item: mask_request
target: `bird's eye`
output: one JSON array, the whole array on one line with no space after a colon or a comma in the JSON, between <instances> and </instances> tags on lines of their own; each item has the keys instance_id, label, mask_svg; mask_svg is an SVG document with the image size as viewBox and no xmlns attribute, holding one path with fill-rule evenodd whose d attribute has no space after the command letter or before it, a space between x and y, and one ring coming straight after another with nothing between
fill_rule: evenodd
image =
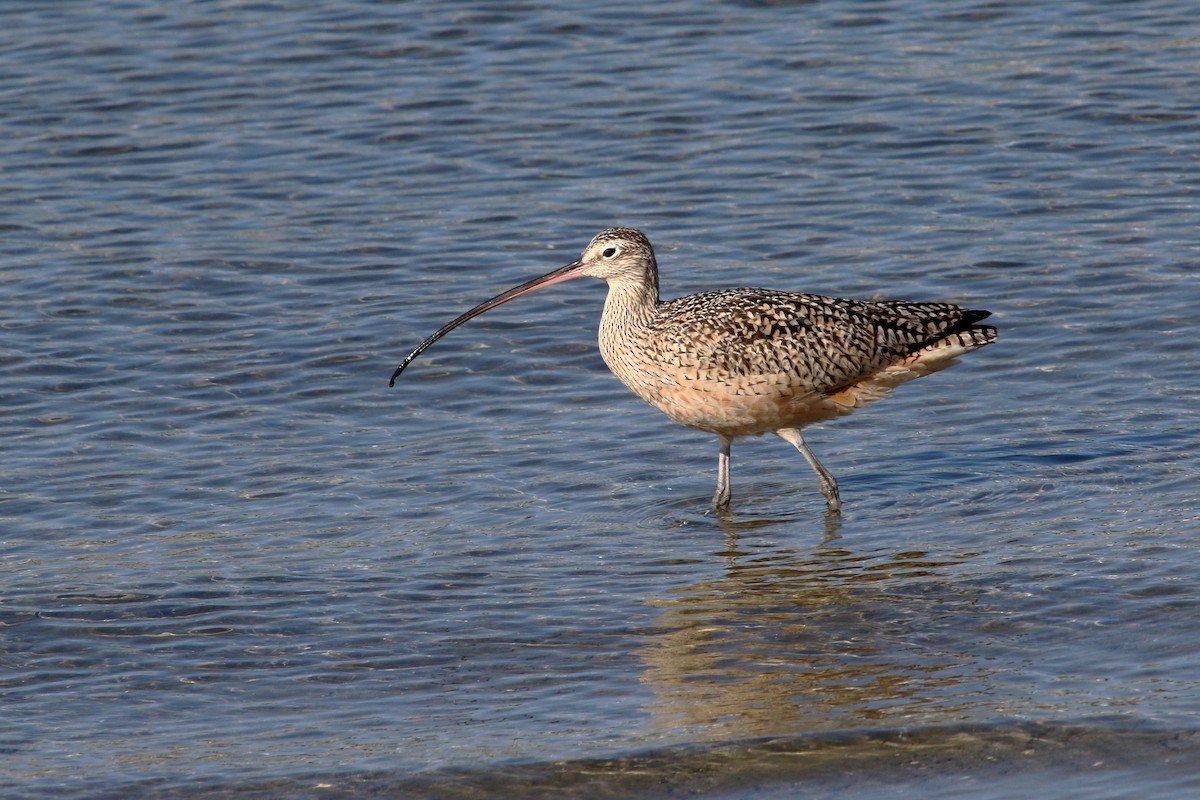
<instances>
[{"instance_id":1,"label":"bird's eye","mask_svg":"<svg viewBox=\"0 0 1200 800\"><path fill-rule=\"evenodd\" d=\"M611 258L616 255L617 251L616 247L607 247L602 252L602 256L606 258Z\"/></svg>"}]
</instances>

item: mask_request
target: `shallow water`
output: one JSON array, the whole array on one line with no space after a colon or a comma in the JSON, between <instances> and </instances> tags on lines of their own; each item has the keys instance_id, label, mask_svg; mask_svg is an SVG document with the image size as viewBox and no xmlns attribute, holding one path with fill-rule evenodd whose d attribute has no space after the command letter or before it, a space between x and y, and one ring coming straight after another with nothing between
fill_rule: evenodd
<instances>
[{"instance_id":1,"label":"shallow water","mask_svg":"<svg viewBox=\"0 0 1200 800\"><path fill-rule=\"evenodd\" d=\"M478 793L528 794L555 766L652 754L652 776L726 776L690 790L735 795L817 777L755 773L754 743L889 732L1082 730L1039 767L1058 795L1192 797L1194 774L1160 767L1160 742L1186 740L1200 711L1197 366L1200 26L1187 2L1129 4L796 3L465 5L407 3L35 4L0 12L0 157L5 176L0 198L0 521L5 568L0 607L5 793L35 797L242 794L328 782L350 797L420 786L448 794L468 769ZM657 246L665 296L743 284L847 296L950 300L993 310L1001 341L853 417L810 429L808 441L841 482L845 513L828 520L811 471L787 444L767 438L734 444L734 518L708 516L717 443L644 407L607 372L593 344L604 287L579 281L521 299L454 332L387 389L390 370L425 334L483 298L573 259L594 232L612 223L643 227ZM964 779L980 799L1029 795L1019 770L998 781L982 756L945 772L900 771L886 791L949 797ZM1114 736L1143 759L1091 770L1089 742ZM858 792L849 761L845 783L811 783L832 797ZM604 772L609 794L654 792ZM743 753L716 767L693 751Z\"/></svg>"}]
</instances>

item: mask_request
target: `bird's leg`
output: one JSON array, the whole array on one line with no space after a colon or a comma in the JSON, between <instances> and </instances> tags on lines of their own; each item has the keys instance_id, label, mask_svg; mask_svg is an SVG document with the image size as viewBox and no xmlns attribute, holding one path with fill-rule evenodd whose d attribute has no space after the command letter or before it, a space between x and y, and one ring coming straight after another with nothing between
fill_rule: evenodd
<instances>
[{"instance_id":1,"label":"bird's leg","mask_svg":"<svg viewBox=\"0 0 1200 800\"><path fill-rule=\"evenodd\" d=\"M821 491L827 500L829 510L835 512L840 510L841 504L837 482L833 475L823 466L809 448L803 438L799 429L795 428L786 428L775 431L777 435L797 448L817 474Z\"/></svg>"},{"instance_id":2,"label":"bird's leg","mask_svg":"<svg viewBox=\"0 0 1200 800\"><path fill-rule=\"evenodd\" d=\"M724 511L730 509L731 493L729 474L731 439L724 436L719 436L718 480L716 490L712 499L712 506L715 511Z\"/></svg>"}]
</instances>

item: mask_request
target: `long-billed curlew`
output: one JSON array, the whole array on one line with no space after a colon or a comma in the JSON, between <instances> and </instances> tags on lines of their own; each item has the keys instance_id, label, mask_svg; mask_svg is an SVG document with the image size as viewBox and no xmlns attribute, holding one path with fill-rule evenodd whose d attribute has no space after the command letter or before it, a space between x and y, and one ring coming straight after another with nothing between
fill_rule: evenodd
<instances>
[{"instance_id":1,"label":"long-billed curlew","mask_svg":"<svg viewBox=\"0 0 1200 800\"><path fill-rule=\"evenodd\" d=\"M956 357L996 340L997 328L976 323L989 316L989 311L965 309L951 304L892 301L859 301L753 288L705 292L664 302L660 300L657 264L651 244L642 232L629 228L607 228L594 237L577 261L508 290L466 312L423 341L394 371L389 386L416 357L452 329L482 313L535 289L583 276L607 280L609 288L599 328L600 353L611 371L632 391L680 424L719 436L718 483L711 505L721 511L730 506L729 457L733 438L773 432L796 447L816 472L830 511L842 507L836 480L811 452L800 432L805 425L841 416L887 395L897 385L950 366Z\"/></svg>"}]
</instances>

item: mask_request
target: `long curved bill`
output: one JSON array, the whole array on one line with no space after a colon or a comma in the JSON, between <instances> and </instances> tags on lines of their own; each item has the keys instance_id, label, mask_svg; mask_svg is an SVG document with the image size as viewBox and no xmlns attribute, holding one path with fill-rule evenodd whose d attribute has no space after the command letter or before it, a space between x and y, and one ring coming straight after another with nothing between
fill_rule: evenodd
<instances>
[{"instance_id":1,"label":"long curved bill","mask_svg":"<svg viewBox=\"0 0 1200 800\"><path fill-rule=\"evenodd\" d=\"M389 382L389 387L393 387L397 378L410 363L435 342L455 328L473 318L508 301L543 287L569 280L582 276L582 270L587 266L584 262L577 260L558 269L508 290L484 302L453 320L420 343L402 362L395 370Z\"/></svg>"}]
</instances>

